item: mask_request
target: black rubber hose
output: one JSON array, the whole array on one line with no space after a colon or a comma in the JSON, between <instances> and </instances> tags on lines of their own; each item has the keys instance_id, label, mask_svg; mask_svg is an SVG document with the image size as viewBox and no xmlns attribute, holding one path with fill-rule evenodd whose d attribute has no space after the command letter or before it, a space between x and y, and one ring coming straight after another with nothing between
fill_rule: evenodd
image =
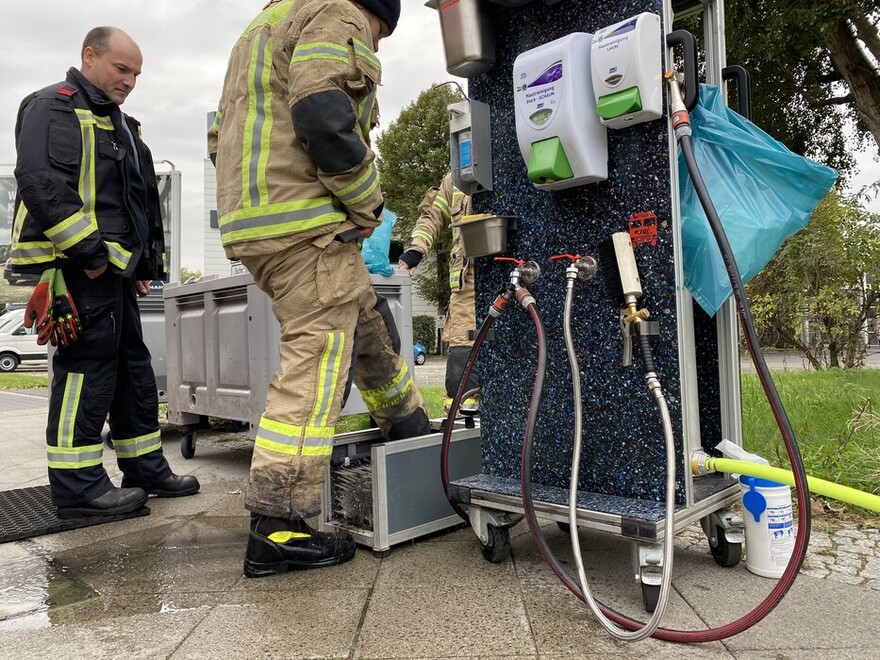
<instances>
[{"instance_id":1,"label":"black rubber hose","mask_svg":"<svg viewBox=\"0 0 880 660\"><path fill-rule=\"evenodd\" d=\"M484 320L477 334L468 356L458 387L447 414L441 448L441 478L444 492L453 510L466 522L470 522L467 512L449 496L449 453L452 434L461 404L465 399L480 388L475 388L466 392L462 391L469 381L476 362L479 351L495 320L496 316L489 312Z\"/></svg>"},{"instance_id":2,"label":"black rubber hose","mask_svg":"<svg viewBox=\"0 0 880 660\"><path fill-rule=\"evenodd\" d=\"M649 337L646 335L639 333L638 336L638 340L642 365L645 373L651 372L656 373ZM637 328L641 324L636 324Z\"/></svg>"}]
</instances>

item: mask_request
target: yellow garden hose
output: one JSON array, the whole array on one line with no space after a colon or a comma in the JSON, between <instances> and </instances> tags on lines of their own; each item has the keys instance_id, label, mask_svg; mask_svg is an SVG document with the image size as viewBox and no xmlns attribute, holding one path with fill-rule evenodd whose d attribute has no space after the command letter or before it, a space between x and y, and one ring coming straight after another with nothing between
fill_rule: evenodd
<instances>
[{"instance_id":1,"label":"yellow garden hose","mask_svg":"<svg viewBox=\"0 0 880 660\"><path fill-rule=\"evenodd\" d=\"M698 475L716 472L739 473L791 486L795 485L793 473L787 470L747 461L713 457L699 451L692 454L691 463L693 474ZM810 492L854 505L871 511L880 512L880 496L810 476L806 479Z\"/></svg>"}]
</instances>

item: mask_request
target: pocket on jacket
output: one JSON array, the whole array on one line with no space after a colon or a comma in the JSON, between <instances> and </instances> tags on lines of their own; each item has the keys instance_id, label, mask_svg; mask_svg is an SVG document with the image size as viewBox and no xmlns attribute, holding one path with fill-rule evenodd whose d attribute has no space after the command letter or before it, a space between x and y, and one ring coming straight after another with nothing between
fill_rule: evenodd
<instances>
[{"instance_id":1,"label":"pocket on jacket","mask_svg":"<svg viewBox=\"0 0 880 660\"><path fill-rule=\"evenodd\" d=\"M81 136L77 129L67 124L57 121L50 121L49 126L48 154L50 162L57 166L69 171L75 170L79 167L81 154Z\"/></svg>"}]
</instances>

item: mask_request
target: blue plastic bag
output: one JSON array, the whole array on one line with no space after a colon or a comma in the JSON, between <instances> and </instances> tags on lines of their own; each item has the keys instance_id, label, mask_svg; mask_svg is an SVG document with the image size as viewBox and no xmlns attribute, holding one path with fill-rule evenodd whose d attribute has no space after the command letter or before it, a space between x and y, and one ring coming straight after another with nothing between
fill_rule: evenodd
<instances>
[{"instance_id":1,"label":"blue plastic bag","mask_svg":"<svg viewBox=\"0 0 880 660\"><path fill-rule=\"evenodd\" d=\"M694 156L731 246L744 283L759 273L786 239L805 227L813 211L838 178L836 171L792 152L742 116L726 107L716 86L700 85L698 106L691 112ZM680 151L678 158L682 223L684 284L709 316L713 316L731 294L731 287L720 252L694 188Z\"/></svg>"},{"instance_id":2,"label":"blue plastic bag","mask_svg":"<svg viewBox=\"0 0 880 660\"><path fill-rule=\"evenodd\" d=\"M397 219L396 215L387 209L383 209L382 223L374 229L373 234L362 242L361 254L371 274L379 274L389 278L393 273L395 268L389 263L389 253L393 226Z\"/></svg>"}]
</instances>

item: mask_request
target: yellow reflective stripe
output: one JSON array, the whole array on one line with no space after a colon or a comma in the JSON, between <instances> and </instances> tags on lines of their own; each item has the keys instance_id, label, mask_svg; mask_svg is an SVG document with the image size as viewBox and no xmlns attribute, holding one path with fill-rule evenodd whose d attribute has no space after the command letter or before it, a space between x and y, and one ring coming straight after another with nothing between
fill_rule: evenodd
<instances>
[{"instance_id":1,"label":"yellow reflective stripe","mask_svg":"<svg viewBox=\"0 0 880 660\"><path fill-rule=\"evenodd\" d=\"M43 263L52 261L58 256L64 256L56 253L54 244L50 241L39 241L37 242L14 243L12 253L13 264L18 265L26 265Z\"/></svg>"},{"instance_id":2,"label":"yellow reflective stripe","mask_svg":"<svg viewBox=\"0 0 880 660\"><path fill-rule=\"evenodd\" d=\"M117 458L135 458L152 452L161 449L161 438L160 429L131 439L121 439L113 438L114 448Z\"/></svg>"},{"instance_id":3,"label":"yellow reflective stripe","mask_svg":"<svg viewBox=\"0 0 880 660\"><path fill-rule=\"evenodd\" d=\"M311 426L317 428L326 427L337 385L341 361L344 355L345 345L345 333L340 332L328 333L320 363L319 378L316 387L316 399L310 420Z\"/></svg>"},{"instance_id":4,"label":"yellow reflective stripe","mask_svg":"<svg viewBox=\"0 0 880 660\"><path fill-rule=\"evenodd\" d=\"M440 210L441 214L446 220L450 220L451 218L450 206L448 200L439 195L438 194L435 198L433 205Z\"/></svg>"},{"instance_id":5,"label":"yellow reflective stripe","mask_svg":"<svg viewBox=\"0 0 880 660\"><path fill-rule=\"evenodd\" d=\"M326 456L331 454L334 431L333 427L317 427L309 426L304 428L299 426L280 423L263 417L258 428L255 440L256 446L269 451L285 455Z\"/></svg>"},{"instance_id":6,"label":"yellow reflective stripe","mask_svg":"<svg viewBox=\"0 0 880 660\"><path fill-rule=\"evenodd\" d=\"M457 270L455 271L450 271L449 280L449 284L451 289L456 290L461 287L461 280L462 270Z\"/></svg>"},{"instance_id":7,"label":"yellow reflective stripe","mask_svg":"<svg viewBox=\"0 0 880 660\"><path fill-rule=\"evenodd\" d=\"M59 223L48 229L43 233L57 245L59 249L65 250L86 238L98 233L98 228L97 224L90 216L86 215L81 212L77 212Z\"/></svg>"},{"instance_id":8,"label":"yellow reflective stripe","mask_svg":"<svg viewBox=\"0 0 880 660\"><path fill-rule=\"evenodd\" d=\"M415 229L412 234L413 239L419 238L423 240L426 244L429 249L432 246L434 241L434 236L430 233L424 230L420 229Z\"/></svg>"},{"instance_id":9,"label":"yellow reflective stripe","mask_svg":"<svg viewBox=\"0 0 880 660\"><path fill-rule=\"evenodd\" d=\"M378 85L374 85L373 89L367 97L363 100L359 106L359 119L360 125L364 134L369 133L371 126L371 121L374 105L375 107L378 89Z\"/></svg>"},{"instance_id":10,"label":"yellow reflective stripe","mask_svg":"<svg viewBox=\"0 0 880 660\"><path fill-rule=\"evenodd\" d=\"M291 63L301 63L321 59L337 61L347 64L350 63L349 51L347 47L331 42L311 42L313 43L299 44L294 48Z\"/></svg>"},{"instance_id":11,"label":"yellow reflective stripe","mask_svg":"<svg viewBox=\"0 0 880 660\"><path fill-rule=\"evenodd\" d=\"M94 126L100 129L105 130L113 131L114 127L111 118L102 116L94 115L90 110L86 109L75 108L75 112L79 121L82 126Z\"/></svg>"},{"instance_id":12,"label":"yellow reflective stripe","mask_svg":"<svg viewBox=\"0 0 880 660\"><path fill-rule=\"evenodd\" d=\"M108 258L109 262L121 270L125 270L127 267L132 255L132 253L124 248L121 244L111 241L104 241L108 251Z\"/></svg>"},{"instance_id":13,"label":"yellow reflective stripe","mask_svg":"<svg viewBox=\"0 0 880 660\"><path fill-rule=\"evenodd\" d=\"M48 462L49 467L55 469L76 469L95 466L101 464L103 460L103 444L75 447L54 447L50 446L47 448Z\"/></svg>"},{"instance_id":14,"label":"yellow reflective stripe","mask_svg":"<svg viewBox=\"0 0 880 660\"><path fill-rule=\"evenodd\" d=\"M272 38L264 32L257 35L252 47L248 73L249 106L245 124L243 144L243 162L249 165L242 168L242 206L261 207L268 199L268 189L266 181L266 166L269 156L270 135L273 123L271 109L272 94L269 81L272 62L271 54Z\"/></svg>"},{"instance_id":15,"label":"yellow reflective stripe","mask_svg":"<svg viewBox=\"0 0 880 660\"><path fill-rule=\"evenodd\" d=\"M347 217L345 213L338 210L327 197L308 200L273 204L260 207L238 209L221 217L219 221L223 245L233 242L278 236L344 221Z\"/></svg>"},{"instance_id":16,"label":"yellow reflective stripe","mask_svg":"<svg viewBox=\"0 0 880 660\"><path fill-rule=\"evenodd\" d=\"M81 126L81 136L82 140L81 161L79 176L78 191L83 204L81 211L88 219L94 231L98 231L97 222L95 216L96 192L95 186L96 174L96 152L93 126L95 125L112 130L113 126L109 118L96 117L89 111L76 110Z\"/></svg>"},{"instance_id":17,"label":"yellow reflective stripe","mask_svg":"<svg viewBox=\"0 0 880 660\"><path fill-rule=\"evenodd\" d=\"M337 197L347 206L351 206L365 199L375 191L379 184L379 174L377 169L375 163L371 163L366 172L353 183L337 193Z\"/></svg>"},{"instance_id":18,"label":"yellow reflective stripe","mask_svg":"<svg viewBox=\"0 0 880 660\"><path fill-rule=\"evenodd\" d=\"M374 411L388 408L400 402L412 388L413 382L408 370L406 363L404 363L396 376L390 381L378 388L369 390L360 390L362 398L370 411Z\"/></svg>"},{"instance_id":19,"label":"yellow reflective stripe","mask_svg":"<svg viewBox=\"0 0 880 660\"><path fill-rule=\"evenodd\" d=\"M69 372L66 378L58 424L56 446L60 448L72 448L74 439L76 415L85 378L84 374Z\"/></svg>"},{"instance_id":20,"label":"yellow reflective stripe","mask_svg":"<svg viewBox=\"0 0 880 660\"><path fill-rule=\"evenodd\" d=\"M267 537L270 541L283 544L293 540L299 540L311 538L311 534L301 532L287 531L278 531L272 533Z\"/></svg>"},{"instance_id":21,"label":"yellow reflective stripe","mask_svg":"<svg viewBox=\"0 0 880 660\"><path fill-rule=\"evenodd\" d=\"M289 12L292 0L273 4L272 6L268 6L258 15L254 19L243 34L243 38L255 29L264 25L274 25L280 20Z\"/></svg>"},{"instance_id":22,"label":"yellow reflective stripe","mask_svg":"<svg viewBox=\"0 0 880 660\"><path fill-rule=\"evenodd\" d=\"M218 110L215 113L214 120L209 130L216 132L220 132L219 131L222 125L222 121L223 115L222 111Z\"/></svg>"},{"instance_id":23,"label":"yellow reflective stripe","mask_svg":"<svg viewBox=\"0 0 880 660\"><path fill-rule=\"evenodd\" d=\"M357 55L365 59L375 67L381 71L381 64L378 58L374 53L371 48L359 39L353 38L352 41Z\"/></svg>"}]
</instances>

